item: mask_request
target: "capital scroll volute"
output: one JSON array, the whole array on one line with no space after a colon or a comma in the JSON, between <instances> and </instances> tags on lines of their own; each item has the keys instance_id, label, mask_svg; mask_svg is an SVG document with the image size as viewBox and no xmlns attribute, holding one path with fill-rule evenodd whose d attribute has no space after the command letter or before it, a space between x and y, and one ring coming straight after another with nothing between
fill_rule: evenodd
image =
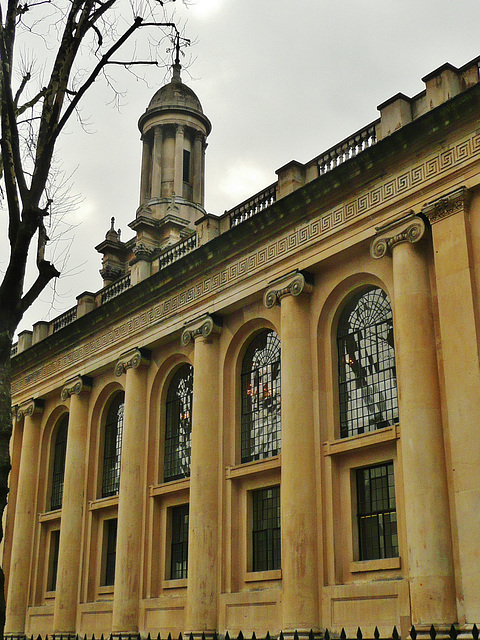
<instances>
[{"instance_id":1,"label":"capital scroll volute","mask_svg":"<svg viewBox=\"0 0 480 640\"><path fill-rule=\"evenodd\" d=\"M181 336L181 342L183 346L187 346L191 341L193 342L198 337L208 338L211 334L220 334L222 327L222 320L218 315L204 314L203 315L187 323L186 324Z\"/></svg>"},{"instance_id":2,"label":"capital scroll volute","mask_svg":"<svg viewBox=\"0 0 480 640\"><path fill-rule=\"evenodd\" d=\"M93 381L90 377L86 376L76 376L66 382L61 392L61 398L64 402L69 399L73 395L81 395L82 392L89 391L91 390Z\"/></svg>"},{"instance_id":3,"label":"capital scroll volute","mask_svg":"<svg viewBox=\"0 0 480 640\"><path fill-rule=\"evenodd\" d=\"M265 308L271 308L280 303L283 297L290 295L294 297L298 296L303 293L310 293L313 289L313 279L311 275L301 271L296 270L271 282L264 293L263 300Z\"/></svg>"},{"instance_id":4,"label":"capital scroll volute","mask_svg":"<svg viewBox=\"0 0 480 640\"><path fill-rule=\"evenodd\" d=\"M394 222L382 227L377 227L378 234L373 240L370 247L370 254L375 259L379 259L383 257L397 245L406 242L413 244L419 241L424 237L426 229L426 224L424 218L411 212L406 216Z\"/></svg>"},{"instance_id":5,"label":"capital scroll volute","mask_svg":"<svg viewBox=\"0 0 480 640\"><path fill-rule=\"evenodd\" d=\"M115 366L115 376L119 377L129 369L136 369L142 366L147 366L150 362L151 355L149 350L144 348L135 348L125 353L120 357Z\"/></svg>"},{"instance_id":6,"label":"capital scroll volute","mask_svg":"<svg viewBox=\"0 0 480 640\"><path fill-rule=\"evenodd\" d=\"M16 419L20 421L27 417L31 417L35 414L42 414L44 407L44 401L41 399L31 399L17 406Z\"/></svg>"}]
</instances>

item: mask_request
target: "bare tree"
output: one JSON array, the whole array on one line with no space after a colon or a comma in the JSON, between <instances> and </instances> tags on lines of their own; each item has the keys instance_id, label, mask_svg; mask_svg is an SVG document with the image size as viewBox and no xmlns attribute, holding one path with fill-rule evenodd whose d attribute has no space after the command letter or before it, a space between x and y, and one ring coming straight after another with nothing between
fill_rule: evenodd
<instances>
[{"instance_id":1,"label":"bare tree","mask_svg":"<svg viewBox=\"0 0 480 640\"><path fill-rule=\"evenodd\" d=\"M44 222L52 207L49 185L54 170L53 161L56 143L69 120L76 114L83 97L96 80L102 77L110 84L109 65L119 65L131 69L140 64L157 64L157 54L165 39L173 35L177 56L180 38L176 25L167 17L163 0L139 0L139 4L126 0L0 0L0 86L1 148L0 171L3 207L8 219L8 239L10 254L0 287L0 541L3 536L1 521L7 499L10 465L9 446L12 430L11 401L11 350L14 333L23 315L52 279L60 275L55 265L46 258L45 249L48 239ZM45 52L44 68L49 69L46 82L41 82L42 72L35 73L29 58L35 59L35 52L28 54L28 43L36 39L38 50ZM27 290L25 283L28 255L36 251L37 273L33 283ZM0 632L3 637L5 619L4 574L0 567Z\"/></svg>"}]
</instances>

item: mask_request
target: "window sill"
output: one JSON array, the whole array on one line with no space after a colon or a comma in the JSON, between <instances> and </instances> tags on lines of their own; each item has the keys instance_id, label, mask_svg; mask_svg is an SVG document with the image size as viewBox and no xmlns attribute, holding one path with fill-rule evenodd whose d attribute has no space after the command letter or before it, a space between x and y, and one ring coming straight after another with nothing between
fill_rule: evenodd
<instances>
[{"instance_id":1,"label":"window sill","mask_svg":"<svg viewBox=\"0 0 480 640\"><path fill-rule=\"evenodd\" d=\"M186 588L188 584L188 580L186 577L185 579L165 580L162 583L163 590L164 589Z\"/></svg>"},{"instance_id":2,"label":"window sill","mask_svg":"<svg viewBox=\"0 0 480 640\"><path fill-rule=\"evenodd\" d=\"M372 560L362 561L355 561L350 563L350 572L354 573L370 571L376 571L396 569L401 569L401 557L396 557L394 558L388 558Z\"/></svg>"},{"instance_id":3,"label":"window sill","mask_svg":"<svg viewBox=\"0 0 480 640\"><path fill-rule=\"evenodd\" d=\"M41 522L45 522L54 520L62 518L61 517L62 511L63 510L59 509L57 510L40 513L38 515L38 521Z\"/></svg>"},{"instance_id":4,"label":"window sill","mask_svg":"<svg viewBox=\"0 0 480 640\"><path fill-rule=\"evenodd\" d=\"M106 585L98 587L98 593L99 595L112 594L114 593L114 585Z\"/></svg>"},{"instance_id":5,"label":"window sill","mask_svg":"<svg viewBox=\"0 0 480 640\"><path fill-rule=\"evenodd\" d=\"M332 441L328 441L323 444L323 456L331 456L374 445L397 440L400 436L400 428L398 424L374 431L369 432L347 438Z\"/></svg>"},{"instance_id":6,"label":"window sill","mask_svg":"<svg viewBox=\"0 0 480 640\"><path fill-rule=\"evenodd\" d=\"M118 494L114 496L109 496L104 498L100 498L89 502L89 508L91 511L99 509L108 508L106 507L116 506L118 503Z\"/></svg>"},{"instance_id":7,"label":"window sill","mask_svg":"<svg viewBox=\"0 0 480 640\"><path fill-rule=\"evenodd\" d=\"M166 483L155 485L150 486L150 497L176 492L177 491L188 490L190 485L190 478L189 477L176 480L170 481Z\"/></svg>"},{"instance_id":8,"label":"window sill","mask_svg":"<svg viewBox=\"0 0 480 640\"><path fill-rule=\"evenodd\" d=\"M226 478L230 479L247 476L253 474L279 468L281 467L281 454L269 458L255 461L233 466L226 467Z\"/></svg>"},{"instance_id":9,"label":"window sill","mask_svg":"<svg viewBox=\"0 0 480 640\"><path fill-rule=\"evenodd\" d=\"M245 582L254 582L272 580L279 580L282 578L282 574L281 569L277 570L271 570L263 571L247 572L245 575Z\"/></svg>"}]
</instances>

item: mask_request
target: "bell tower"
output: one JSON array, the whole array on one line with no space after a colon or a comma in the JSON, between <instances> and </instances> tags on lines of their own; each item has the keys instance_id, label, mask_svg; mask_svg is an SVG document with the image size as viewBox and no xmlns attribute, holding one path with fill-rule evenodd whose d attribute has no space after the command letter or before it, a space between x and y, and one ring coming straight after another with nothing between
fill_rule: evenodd
<instances>
[{"instance_id":1,"label":"bell tower","mask_svg":"<svg viewBox=\"0 0 480 640\"><path fill-rule=\"evenodd\" d=\"M195 222L205 214L204 205L205 155L206 139L211 130L211 123L204 113L200 102L195 93L181 81L178 47L171 81L156 92L139 121L139 127L143 144L140 196L140 206L137 212L137 219L129 226L139 232L139 218L150 218L150 223L158 229L170 223L177 227L176 239L184 235L188 235L188 228L193 231ZM165 244L160 237L160 246Z\"/></svg>"}]
</instances>

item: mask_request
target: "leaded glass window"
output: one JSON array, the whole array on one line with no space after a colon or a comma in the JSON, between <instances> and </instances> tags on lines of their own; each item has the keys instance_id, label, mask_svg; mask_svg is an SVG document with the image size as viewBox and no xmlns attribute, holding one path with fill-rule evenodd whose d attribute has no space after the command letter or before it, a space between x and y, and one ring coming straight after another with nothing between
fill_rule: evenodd
<instances>
[{"instance_id":1,"label":"leaded glass window","mask_svg":"<svg viewBox=\"0 0 480 640\"><path fill-rule=\"evenodd\" d=\"M359 560L365 560L398 557L398 543L396 507L393 462L388 463L360 469L356 471L357 489L357 510L359 545Z\"/></svg>"},{"instance_id":2,"label":"leaded glass window","mask_svg":"<svg viewBox=\"0 0 480 640\"><path fill-rule=\"evenodd\" d=\"M62 508L65 467L66 452L68 428L68 414L65 414L60 420L57 430L54 447L53 467L52 478L50 502L50 509L54 510Z\"/></svg>"},{"instance_id":3,"label":"leaded glass window","mask_svg":"<svg viewBox=\"0 0 480 640\"><path fill-rule=\"evenodd\" d=\"M280 489L279 485L252 491L252 508L253 512L252 523L252 571L276 570L281 568Z\"/></svg>"},{"instance_id":4,"label":"leaded glass window","mask_svg":"<svg viewBox=\"0 0 480 640\"><path fill-rule=\"evenodd\" d=\"M279 336L273 330L266 330L256 335L247 348L242 364L241 379L241 461L246 462L270 457L279 454L281 447L281 353Z\"/></svg>"},{"instance_id":5,"label":"leaded glass window","mask_svg":"<svg viewBox=\"0 0 480 640\"><path fill-rule=\"evenodd\" d=\"M191 436L193 391L193 367L189 364L184 364L177 371L173 377L168 389L166 405L165 451L164 460L164 482L190 476Z\"/></svg>"},{"instance_id":6,"label":"leaded glass window","mask_svg":"<svg viewBox=\"0 0 480 640\"><path fill-rule=\"evenodd\" d=\"M172 508L171 545L171 566L170 579L174 580L187 578L188 558L188 541L189 519L189 504L184 504Z\"/></svg>"},{"instance_id":7,"label":"leaded glass window","mask_svg":"<svg viewBox=\"0 0 480 640\"><path fill-rule=\"evenodd\" d=\"M105 426L102 486L102 497L105 497L117 494L119 489L120 474L121 454L123 430L124 404L124 393L120 392L114 397L108 409Z\"/></svg>"},{"instance_id":8,"label":"leaded glass window","mask_svg":"<svg viewBox=\"0 0 480 640\"><path fill-rule=\"evenodd\" d=\"M104 529L105 561L105 565L103 575L102 586L109 586L114 585L115 581L116 548L117 540L117 518L105 520Z\"/></svg>"},{"instance_id":9,"label":"leaded glass window","mask_svg":"<svg viewBox=\"0 0 480 640\"><path fill-rule=\"evenodd\" d=\"M47 591L56 591L58 564L59 550L60 530L52 530L50 537L50 546L49 569Z\"/></svg>"},{"instance_id":10,"label":"leaded glass window","mask_svg":"<svg viewBox=\"0 0 480 640\"><path fill-rule=\"evenodd\" d=\"M376 286L362 290L351 298L341 316L338 329L338 349L340 432L342 438L351 436L389 426L398 421L398 400L394 348L392 311L388 297L384 291Z\"/></svg>"}]
</instances>

